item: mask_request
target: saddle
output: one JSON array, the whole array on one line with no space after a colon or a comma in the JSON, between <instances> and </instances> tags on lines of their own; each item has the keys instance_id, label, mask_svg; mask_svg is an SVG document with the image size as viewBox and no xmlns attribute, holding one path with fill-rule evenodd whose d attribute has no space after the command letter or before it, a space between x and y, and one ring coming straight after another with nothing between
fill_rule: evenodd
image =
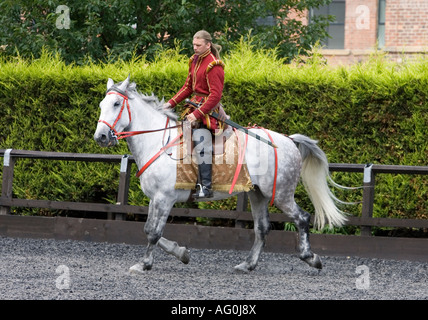
<instances>
[{"instance_id":1,"label":"saddle","mask_svg":"<svg viewBox=\"0 0 428 320\"><path fill-rule=\"evenodd\" d=\"M212 185L214 191L227 192L249 192L253 187L245 160L246 140L248 136L239 131L232 130L229 126L223 131L221 135L213 136ZM182 160L177 161L177 176L175 188L177 189L194 190L197 181L198 171L198 167L195 161L196 157L192 156L193 151L191 137L186 142L186 137L191 135L184 135L183 142L178 149L178 158Z\"/></svg>"}]
</instances>

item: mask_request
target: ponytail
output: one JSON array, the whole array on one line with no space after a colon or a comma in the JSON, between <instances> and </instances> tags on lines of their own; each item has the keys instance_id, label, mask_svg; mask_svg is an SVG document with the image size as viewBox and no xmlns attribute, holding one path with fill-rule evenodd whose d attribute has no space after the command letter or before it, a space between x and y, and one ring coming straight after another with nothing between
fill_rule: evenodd
<instances>
[{"instance_id":1,"label":"ponytail","mask_svg":"<svg viewBox=\"0 0 428 320\"><path fill-rule=\"evenodd\" d=\"M215 59L220 59L220 53L222 49L222 47L221 46L217 44L211 43L211 51L214 55L217 58Z\"/></svg>"}]
</instances>

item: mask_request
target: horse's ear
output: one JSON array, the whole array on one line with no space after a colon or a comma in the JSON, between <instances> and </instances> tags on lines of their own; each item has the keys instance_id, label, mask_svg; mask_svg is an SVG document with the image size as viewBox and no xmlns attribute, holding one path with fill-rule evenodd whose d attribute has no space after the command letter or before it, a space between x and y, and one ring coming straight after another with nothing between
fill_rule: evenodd
<instances>
[{"instance_id":1,"label":"horse's ear","mask_svg":"<svg viewBox=\"0 0 428 320\"><path fill-rule=\"evenodd\" d=\"M108 90L114 85L114 81L110 78L108 78L107 86L107 90Z\"/></svg>"},{"instance_id":2,"label":"horse's ear","mask_svg":"<svg viewBox=\"0 0 428 320\"><path fill-rule=\"evenodd\" d=\"M119 88L121 90L125 92L129 84L130 80L130 73L127 78L123 81Z\"/></svg>"}]
</instances>

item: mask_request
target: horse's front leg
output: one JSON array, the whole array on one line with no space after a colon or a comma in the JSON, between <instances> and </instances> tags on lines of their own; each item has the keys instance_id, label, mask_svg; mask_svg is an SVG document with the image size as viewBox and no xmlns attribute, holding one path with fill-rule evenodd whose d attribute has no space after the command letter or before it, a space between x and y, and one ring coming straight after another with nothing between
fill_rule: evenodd
<instances>
[{"instance_id":1,"label":"horse's front leg","mask_svg":"<svg viewBox=\"0 0 428 320\"><path fill-rule=\"evenodd\" d=\"M160 247L166 252L173 255L178 259L185 264L188 264L190 260L190 254L189 250L185 247L181 247L176 243L178 242L171 241L163 237L161 237L158 242L158 246Z\"/></svg>"},{"instance_id":2,"label":"horse's front leg","mask_svg":"<svg viewBox=\"0 0 428 320\"><path fill-rule=\"evenodd\" d=\"M148 218L146 222L144 227L144 231L147 236L148 243L145 254L144 253L142 264L137 264L131 267L130 270L131 273L141 273L147 270L151 270L153 263L153 251L155 247L158 243L162 236L163 232L168 216L173 204L168 203L164 198L160 200L151 200L149 206Z\"/></svg>"}]
</instances>

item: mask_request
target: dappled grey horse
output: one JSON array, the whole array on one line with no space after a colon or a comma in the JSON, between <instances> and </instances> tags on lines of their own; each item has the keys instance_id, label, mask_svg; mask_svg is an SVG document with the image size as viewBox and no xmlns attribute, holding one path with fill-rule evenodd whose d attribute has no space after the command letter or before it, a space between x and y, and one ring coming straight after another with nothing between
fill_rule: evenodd
<instances>
[{"instance_id":1,"label":"dappled grey horse","mask_svg":"<svg viewBox=\"0 0 428 320\"><path fill-rule=\"evenodd\" d=\"M168 154L162 151L155 161L151 160L154 153L165 149L164 133L167 122L170 141L176 141L178 137L178 127L180 123L172 109L164 110L163 103L154 96L145 96L137 91L135 83L130 83L129 77L122 82L116 84L108 78L106 95L100 104L101 111L94 138L101 147L116 146L118 139L126 137L128 145L139 169L146 169L140 176L141 189L150 199L148 214L144 229L148 239L148 245L141 262L131 267L130 272L141 273L152 268L153 262L153 251L156 245L176 257L184 263L188 263L190 258L189 251L175 242L165 239L162 235L170 211L175 203L188 201L191 190L175 189L177 173L177 144L168 143ZM246 260L234 268L246 272L253 270L256 266L270 228L268 205L274 195L274 206L292 218L298 230L300 258L311 266L317 268L322 268L321 258L310 250L309 234L310 214L299 207L294 200L295 189L301 178L315 209L314 225L322 229L326 223L332 226L341 226L346 220L344 213L336 207L337 198L331 193L328 184L329 180L338 187L330 178L326 155L317 145L315 141L301 134L295 134L288 137L272 131L254 128L250 130L267 139L271 138L277 146L276 150L254 138L248 138L245 159L253 187L248 193L254 222L255 241ZM227 198L238 193L216 192L210 201ZM275 195L273 193L273 184L276 177Z\"/></svg>"}]
</instances>

